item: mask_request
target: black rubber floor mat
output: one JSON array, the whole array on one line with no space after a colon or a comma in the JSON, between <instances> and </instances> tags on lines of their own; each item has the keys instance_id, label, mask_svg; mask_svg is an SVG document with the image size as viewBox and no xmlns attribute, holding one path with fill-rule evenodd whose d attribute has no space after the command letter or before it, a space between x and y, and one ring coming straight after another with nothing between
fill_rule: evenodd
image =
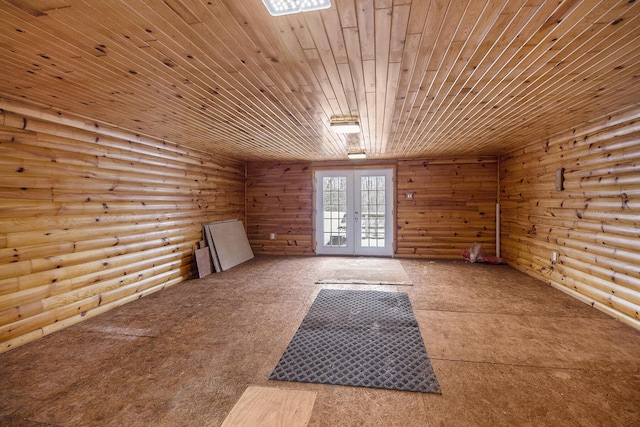
<instances>
[{"instance_id":1,"label":"black rubber floor mat","mask_svg":"<svg viewBox=\"0 0 640 427\"><path fill-rule=\"evenodd\" d=\"M275 380L332 384L434 393L440 393L439 386L431 365L407 294L394 292L339 290L321 289L310 309L269 378Z\"/></svg>"}]
</instances>

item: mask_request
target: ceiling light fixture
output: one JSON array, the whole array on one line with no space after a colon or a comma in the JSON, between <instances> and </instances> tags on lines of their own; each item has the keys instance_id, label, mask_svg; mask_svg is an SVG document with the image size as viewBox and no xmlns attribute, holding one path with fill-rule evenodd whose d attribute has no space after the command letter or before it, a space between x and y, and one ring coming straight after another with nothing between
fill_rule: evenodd
<instances>
[{"instance_id":1,"label":"ceiling light fixture","mask_svg":"<svg viewBox=\"0 0 640 427\"><path fill-rule=\"evenodd\" d=\"M343 117L341 118L332 118L330 122L330 126L331 130L335 133L341 134L350 133L360 133L360 125L359 121L357 117Z\"/></svg>"},{"instance_id":2,"label":"ceiling light fixture","mask_svg":"<svg viewBox=\"0 0 640 427\"><path fill-rule=\"evenodd\" d=\"M366 153L363 149L362 151L353 152L349 152L347 153L347 157L352 160L365 159L366 159Z\"/></svg>"},{"instance_id":3,"label":"ceiling light fixture","mask_svg":"<svg viewBox=\"0 0 640 427\"><path fill-rule=\"evenodd\" d=\"M272 16L279 16L288 14L312 11L330 8L331 4L330 0L263 0L263 2Z\"/></svg>"}]
</instances>

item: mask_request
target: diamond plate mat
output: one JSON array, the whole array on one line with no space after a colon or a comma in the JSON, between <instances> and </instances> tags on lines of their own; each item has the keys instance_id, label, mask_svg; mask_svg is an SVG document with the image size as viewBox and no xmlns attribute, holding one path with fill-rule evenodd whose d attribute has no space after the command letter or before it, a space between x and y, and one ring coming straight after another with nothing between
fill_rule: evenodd
<instances>
[{"instance_id":1,"label":"diamond plate mat","mask_svg":"<svg viewBox=\"0 0 640 427\"><path fill-rule=\"evenodd\" d=\"M439 385L432 368L407 294L394 292L341 290L322 289L316 298L269 379L274 380L319 383L434 393L440 393Z\"/></svg>"}]
</instances>

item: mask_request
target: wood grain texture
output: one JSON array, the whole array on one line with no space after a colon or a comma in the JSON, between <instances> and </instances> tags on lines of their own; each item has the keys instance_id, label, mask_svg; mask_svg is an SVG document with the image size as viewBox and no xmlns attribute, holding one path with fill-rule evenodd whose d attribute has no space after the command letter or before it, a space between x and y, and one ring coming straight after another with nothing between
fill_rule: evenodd
<instances>
[{"instance_id":1,"label":"wood grain texture","mask_svg":"<svg viewBox=\"0 0 640 427\"><path fill-rule=\"evenodd\" d=\"M459 259L462 251L477 243L481 243L483 253L495 255L497 182L496 161L494 157L465 158L437 159L398 162L397 195L397 256L412 258L440 258ZM412 200L405 199L408 192L414 196Z\"/></svg>"},{"instance_id":2,"label":"wood grain texture","mask_svg":"<svg viewBox=\"0 0 640 427\"><path fill-rule=\"evenodd\" d=\"M35 426L219 427L248 387L257 386L318 392L308 427L544 426L637 426L640 385L640 333L625 325L513 268L447 261L397 260L413 281L414 287L385 287L388 291L408 292L429 353L444 392L439 396L368 389L271 381L267 379L322 285L313 285L313 280L331 267L357 262L359 258L260 256L223 274L186 282L110 312L26 346L0 355L2 386L0 426ZM261 424L247 422L241 427L256 427Z\"/></svg>"},{"instance_id":3,"label":"wood grain texture","mask_svg":"<svg viewBox=\"0 0 640 427\"><path fill-rule=\"evenodd\" d=\"M268 387L249 386L245 391L222 424L222 427L237 427L252 426L275 427L285 426L290 427L306 427L310 419L317 393L312 391L290 390Z\"/></svg>"},{"instance_id":4,"label":"wood grain texture","mask_svg":"<svg viewBox=\"0 0 640 427\"><path fill-rule=\"evenodd\" d=\"M305 255L314 254L313 239L314 232L313 217L313 175L310 163L282 163L262 164L250 163L247 167L247 234L254 253ZM276 240L269 240L271 232L276 234Z\"/></svg>"},{"instance_id":5,"label":"wood grain texture","mask_svg":"<svg viewBox=\"0 0 640 427\"><path fill-rule=\"evenodd\" d=\"M58 112L111 124L130 131L253 162L345 160L347 139L329 130L331 116L359 115L362 130L357 142L374 159L401 159L499 154L612 112L633 107L640 98L640 2L615 0L562 1L482 0L339 0L326 10L276 17L270 16L260 0L139 0L125 1L62 0L58 1L5 1L0 4L0 75L0 92L4 98L44 106Z\"/></svg>"},{"instance_id":6,"label":"wood grain texture","mask_svg":"<svg viewBox=\"0 0 640 427\"><path fill-rule=\"evenodd\" d=\"M609 116L595 123L587 123L563 133L502 156L500 160L500 196L502 208L502 243L504 258L512 265L635 327L640 328L640 130L638 123L640 110L624 114ZM555 191L555 176L557 168L564 168L564 191ZM558 263L551 263L551 253L558 250Z\"/></svg>"},{"instance_id":7,"label":"wood grain texture","mask_svg":"<svg viewBox=\"0 0 640 427\"><path fill-rule=\"evenodd\" d=\"M497 174L495 157L469 157L465 158L447 158L410 161L386 162L383 167L397 167L397 193L396 216L397 221L396 252L397 257L459 259L462 251L477 242L482 244L485 252L491 255L495 254L495 206L497 198ZM248 234L254 253L307 255L314 253L313 170L331 168L372 167L383 166L370 162L361 163L357 166L345 163L319 163L310 164L300 163L248 164L247 205ZM407 192L414 193L414 200L409 201L404 198ZM269 240L270 233L276 233L276 240Z\"/></svg>"},{"instance_id":8,"label":"wood grain texture","mask_svg":"<svg viewBox=\"0 0 640 427\"><path fill-rule=\"evenodd\" d=\"M74 127L71 120L51 121L47 112L33 110L30 115L11 111L4 105L0 127L0 352L129 301L192 277L196 271L194 247L201 238L201 223L228 218L244 219L244 164L212 156L163 141L145 138L116 129L79 123Z\"/></svg>"}]
</instances>

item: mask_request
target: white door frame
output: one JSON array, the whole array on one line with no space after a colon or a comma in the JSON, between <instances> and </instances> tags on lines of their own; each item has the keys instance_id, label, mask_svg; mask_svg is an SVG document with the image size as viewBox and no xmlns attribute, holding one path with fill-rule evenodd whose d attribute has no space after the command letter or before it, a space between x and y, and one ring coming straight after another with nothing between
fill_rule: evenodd
<instances>
[{"instance_id":1,"label":"white door frame","mask_svg":"<svg viewBox=\"0 0 640 427\"><path fill-rule=\"evenodd\" d=\"M329 170L316 170L314 179L316 195L315 199L316 219L316 253L322 255L356 255L379 256L393 256L394 238L394 172L392 168L381 168L377 169L351 169ZM367 215L361 216L362 209L361 202L361 178L368 176L385 176L385 184L384 247L363 245L364 237L362 233L362 220L371 223L372 219ZM328 223L323 213L324 198L323 181L324 177L346 177L346 213L339 212L335 215L341 215L340 221L346 226L346 244L340 245L342 237L334 237L336 245L330 245L326 241L325 229ZM336 223L335 217L333 222L329 219L329 223Z\"/></svg>"}]
</instances>

